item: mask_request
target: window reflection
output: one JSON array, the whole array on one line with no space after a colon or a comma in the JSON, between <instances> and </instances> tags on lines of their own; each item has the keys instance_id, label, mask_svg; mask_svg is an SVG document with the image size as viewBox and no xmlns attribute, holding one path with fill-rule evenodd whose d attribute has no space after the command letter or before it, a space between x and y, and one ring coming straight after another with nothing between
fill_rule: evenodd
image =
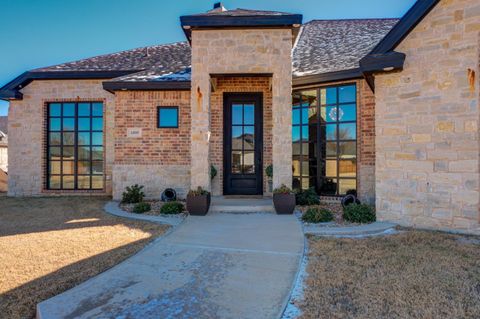
<instances>
[{"instance_id":1,"label":"window reflection","mask_svg":"<svg viewBox=\"0 0 480 319\"><path fill-rule=\"evenodd\" d=\"M49 103L48 108L48 145L47 150L48 166L47 188L52 189L103 189L103 103L92 103L88 102L68 103Z\"/></svg>"},{"instance_id":2,"label":"window reflection","mask_svg":"<svg viewBox=\"0 0 480 319\"><path fill-rule=\"evenodd\" d=\"M313 186L320 194L329 195L344 195L347 190L356 188L357 127L356 122L357 114L356 95L356 84L328 87L298 92L294 92L292 98L292 116L293 186L298 189L303 189Z\"/></svg>"}]
</instances>

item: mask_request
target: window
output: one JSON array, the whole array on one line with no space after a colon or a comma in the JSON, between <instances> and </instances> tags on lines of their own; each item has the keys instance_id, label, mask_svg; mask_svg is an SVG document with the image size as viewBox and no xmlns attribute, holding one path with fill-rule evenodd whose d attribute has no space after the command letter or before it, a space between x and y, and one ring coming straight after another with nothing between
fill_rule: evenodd
<instances>
[{"instance_id":1,"label":"window","mask_svg":"<svg viewBox=\"0 0 480 319\"><path fill-rule=\"evenodd\" d=\"M356 101L356 85L348 85L322 88L294 93L292 109L293 169L293 187L299 189L306 189L313 186L321 195L344 195L349 189L356 189L356 169L357 163L356 158L357 154L356 117L357 108Z\"/></svg>"},{"instance_id":2,"label":"window","mask_svg":"<svg viewBox=\"0 0 480 319\"><path fill-rule=\"evenodd\" d=\"M48 103L47 141L47 189L58 190L84 190L103 189L104 185L103 172L104 168L103 129L103 102L81 102L77 103L68 102L64 103Z\"/></svg>"},{"instance_id":3,"label":"window","mask_svg":"<svg viewBox=\"0 0 480 319\"><path fill-rule=\"evenodd\" d=\"M159 106L158 109L158 128L178 128L178 107L174 106L175 107Z\"/></svg>"}]
</instances>

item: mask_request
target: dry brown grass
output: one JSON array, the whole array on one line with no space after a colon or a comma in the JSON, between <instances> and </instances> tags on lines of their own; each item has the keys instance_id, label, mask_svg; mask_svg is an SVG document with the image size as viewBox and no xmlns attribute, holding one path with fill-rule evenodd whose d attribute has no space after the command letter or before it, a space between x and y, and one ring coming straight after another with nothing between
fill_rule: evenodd
<instances>
[{"instance_id":1,"label":"dry brown grass","mask_svg":"<svg viewBox=\"0 0 480 319\"><path fill-rule=\"evenodd\" d=\"M20 199L0 197L0 318L32 318L35 313L35 305L39 302L62 292L110 268L138 251L154 238L164 233L169 227L117 218L103 213L103 207L108 199L95 197L29 198Z\"/></svg>"},{"instance_id":2,"label":"dry brown grass","mask_svg":"<svg viewBox=\"0 0 480 319\"><path fill-rule=\"evenodd\" d=\"M305 299L301 306L304 313L302 318L480 318L480 238L453 235L437 232L407 231L396 235L364 239L330 239L314 237L309 238L310 249L308 271L309 275L306 284Z\"/></svg>"}]
</instances>

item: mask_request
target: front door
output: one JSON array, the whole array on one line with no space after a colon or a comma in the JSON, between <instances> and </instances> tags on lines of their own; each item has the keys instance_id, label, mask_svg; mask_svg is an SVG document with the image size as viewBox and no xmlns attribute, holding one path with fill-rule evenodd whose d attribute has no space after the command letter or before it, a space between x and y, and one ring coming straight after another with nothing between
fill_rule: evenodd
<instances>
[{"instance_id":1,"label":"front door","mask_svg":"<svg viewBox=\"0 0 480 319\"><path fill-rule=\"evenodd\" d=\"M224 195L259 195L263 194L262 181L262 166L263 118L262 93L224 93Z\"/></svg>"}]
</instances>

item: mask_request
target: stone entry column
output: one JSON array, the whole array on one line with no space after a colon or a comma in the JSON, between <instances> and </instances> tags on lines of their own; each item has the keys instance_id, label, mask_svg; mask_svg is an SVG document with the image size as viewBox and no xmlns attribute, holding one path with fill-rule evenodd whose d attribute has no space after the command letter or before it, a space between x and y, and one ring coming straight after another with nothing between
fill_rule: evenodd
<instances>
[{"instance_id":1,"label":"stone entry column","mask_svg":"<svg viewBox=\"0 0 480 319\"><path fill-rule=\"evenodd\" d=\"M209 74L204 72L195 72L194 68L197 66L192 62L191 113L191 188L195 189L200 186L207 190L211 190L209 149L210 129L210 89Z\"/></svg>"},{"instance_id":2,"label":"stone entry column","mask_svg":"<svg viewBox=\"0 0 480 319\"><path fill-rule=\"evenodd\" d=\"M273 74L272 93L272 121L273 125L272 132L272 148L273 170L273 189L279 187L283 184L291 188L292 184L292 117L291 104L292 80L291 68L281 67L277 72Z\"/></svg>"}]
</instances>

